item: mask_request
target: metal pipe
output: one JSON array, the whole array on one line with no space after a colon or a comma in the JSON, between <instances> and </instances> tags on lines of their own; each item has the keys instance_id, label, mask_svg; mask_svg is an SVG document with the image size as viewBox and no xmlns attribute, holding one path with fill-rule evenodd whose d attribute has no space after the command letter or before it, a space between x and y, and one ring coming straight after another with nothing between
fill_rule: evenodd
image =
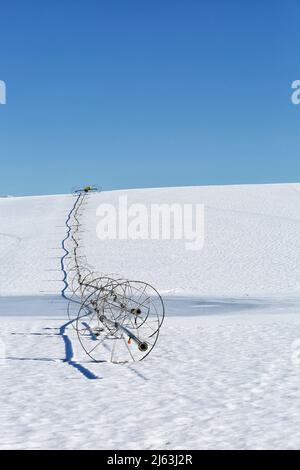
<instances>
[{"instance_id":1,"label":"metal pipe","mask_svg":"<svg viewBox=\"0 0 300 470\"><path fill-rule=\"evenodd\" d=\"M144 341L142 341L128 329L122 325L109 319L104 315L101 315L99 319L103 323L107 323L112 326L113 326L122 331L132 340L138 345L139 350L143 352L147 350L148 348L148 344Z\"/></svg>"}]
</instances>

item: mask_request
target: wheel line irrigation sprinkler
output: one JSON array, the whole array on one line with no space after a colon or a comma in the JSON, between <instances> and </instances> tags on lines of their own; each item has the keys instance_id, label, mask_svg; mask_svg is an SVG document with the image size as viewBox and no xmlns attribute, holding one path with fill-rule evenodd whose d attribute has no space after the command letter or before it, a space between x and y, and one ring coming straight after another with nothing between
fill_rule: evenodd
<instances>
[{"instance_id":1,"label":"wheel line irrigation sprinkler","mask_svg":"<svg viewBox=\"0 0 300 470\"><path fill-rule=\"evenodd\" d=\"M165 315L165 310L163 301L157 290L149 284L141 281L131 281L116 275L97 274L93 267L88 264L85 256L78 255L82 248L77 233L85 231L80 216L81 209L87 205L89 196L97 191L97 186L87 186L80 189L75 189L74 193L77 197L72 214L68 223L69 232L68 243L68 253L65 260L68 284L71 294L68 305L68 314L71 326L76 330L79 342L86 354L96 362L110 361L116 363L124 363L144 360L150 353L156 344Z\"/></svg>"}]
</instances>

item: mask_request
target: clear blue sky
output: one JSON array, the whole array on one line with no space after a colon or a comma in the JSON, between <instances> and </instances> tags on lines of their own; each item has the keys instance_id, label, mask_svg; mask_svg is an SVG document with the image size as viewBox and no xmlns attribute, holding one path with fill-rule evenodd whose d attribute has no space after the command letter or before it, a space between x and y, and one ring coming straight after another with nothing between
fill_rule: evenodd
<instances>
[{"instance_id":1,"label":"clear blue sky","mask_svg":"<svg viewBox=\"0 0 300 470\"><path fill-rule=\"evenodd\" d=\"M7 83L7 104L0 106L0 194L40 194L68 192L72 186L88 183L98 183L106 189L187 185L285 182L300 181L300 107L291 104L291 82L300 78L300 2L295 0L11 0L0 3L0 79Z\"/></svg>"}]
</instances>

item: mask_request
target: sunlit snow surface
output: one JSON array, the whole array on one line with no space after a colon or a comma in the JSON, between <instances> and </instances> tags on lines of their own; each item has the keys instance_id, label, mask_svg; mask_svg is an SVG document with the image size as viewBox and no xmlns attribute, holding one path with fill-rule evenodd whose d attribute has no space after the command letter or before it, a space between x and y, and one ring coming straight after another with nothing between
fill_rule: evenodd
<instances>
[{"instance_id":1,"label":"sunlit snow surface","mask_svg":"<svg viewBox=\"0 0 300 470\"><path fill-rule=\"evenodd\" d=\"M0 305L1 327L0 391L1 395L0 428L0 448L30 449L49 448L162 448L300 448L300 185L276 185L147 189L96 194L90 198L83 220L87 232L82 235L83 250L97 270L151 282L164 295L167 317L157 346L145 361L131 365L95 364L89 361L78 344L74 330L70 327L61 329L67 321L66 302L60 296L62 275L60 271L61 241L65 235L64 222L73 202L72 196L56 196L0 199ZM117 203L118 195L128 195L128 201L146 204L164 202L204 203L205 207L205 244L202 252L185 251L184 241L99 241L96 235L96 209L101 202Z\"/></svg>"}]
</instances>

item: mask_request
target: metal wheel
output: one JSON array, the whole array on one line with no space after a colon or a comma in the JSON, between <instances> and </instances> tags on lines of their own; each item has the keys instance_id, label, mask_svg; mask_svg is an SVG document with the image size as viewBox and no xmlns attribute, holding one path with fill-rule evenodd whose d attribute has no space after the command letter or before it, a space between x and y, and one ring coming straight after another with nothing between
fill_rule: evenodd
<instances>
[{"instance_id":1,"label":"metal wheel","mask_svg":"<svg viewBox=\"0 0 300 470\"><path fill-rule=\"evenodd\" d=\"M97 289L86 298L79 309L76 322L76 329L80 343L87 354L96 362L107 361L121 363L135 361L140 361L147 357L154 347L158 339L160 328L164 319L164 304L158 292L149 284L138 281L124 281L118 282L111 280Z\"/></svg>"}]
</instances>

